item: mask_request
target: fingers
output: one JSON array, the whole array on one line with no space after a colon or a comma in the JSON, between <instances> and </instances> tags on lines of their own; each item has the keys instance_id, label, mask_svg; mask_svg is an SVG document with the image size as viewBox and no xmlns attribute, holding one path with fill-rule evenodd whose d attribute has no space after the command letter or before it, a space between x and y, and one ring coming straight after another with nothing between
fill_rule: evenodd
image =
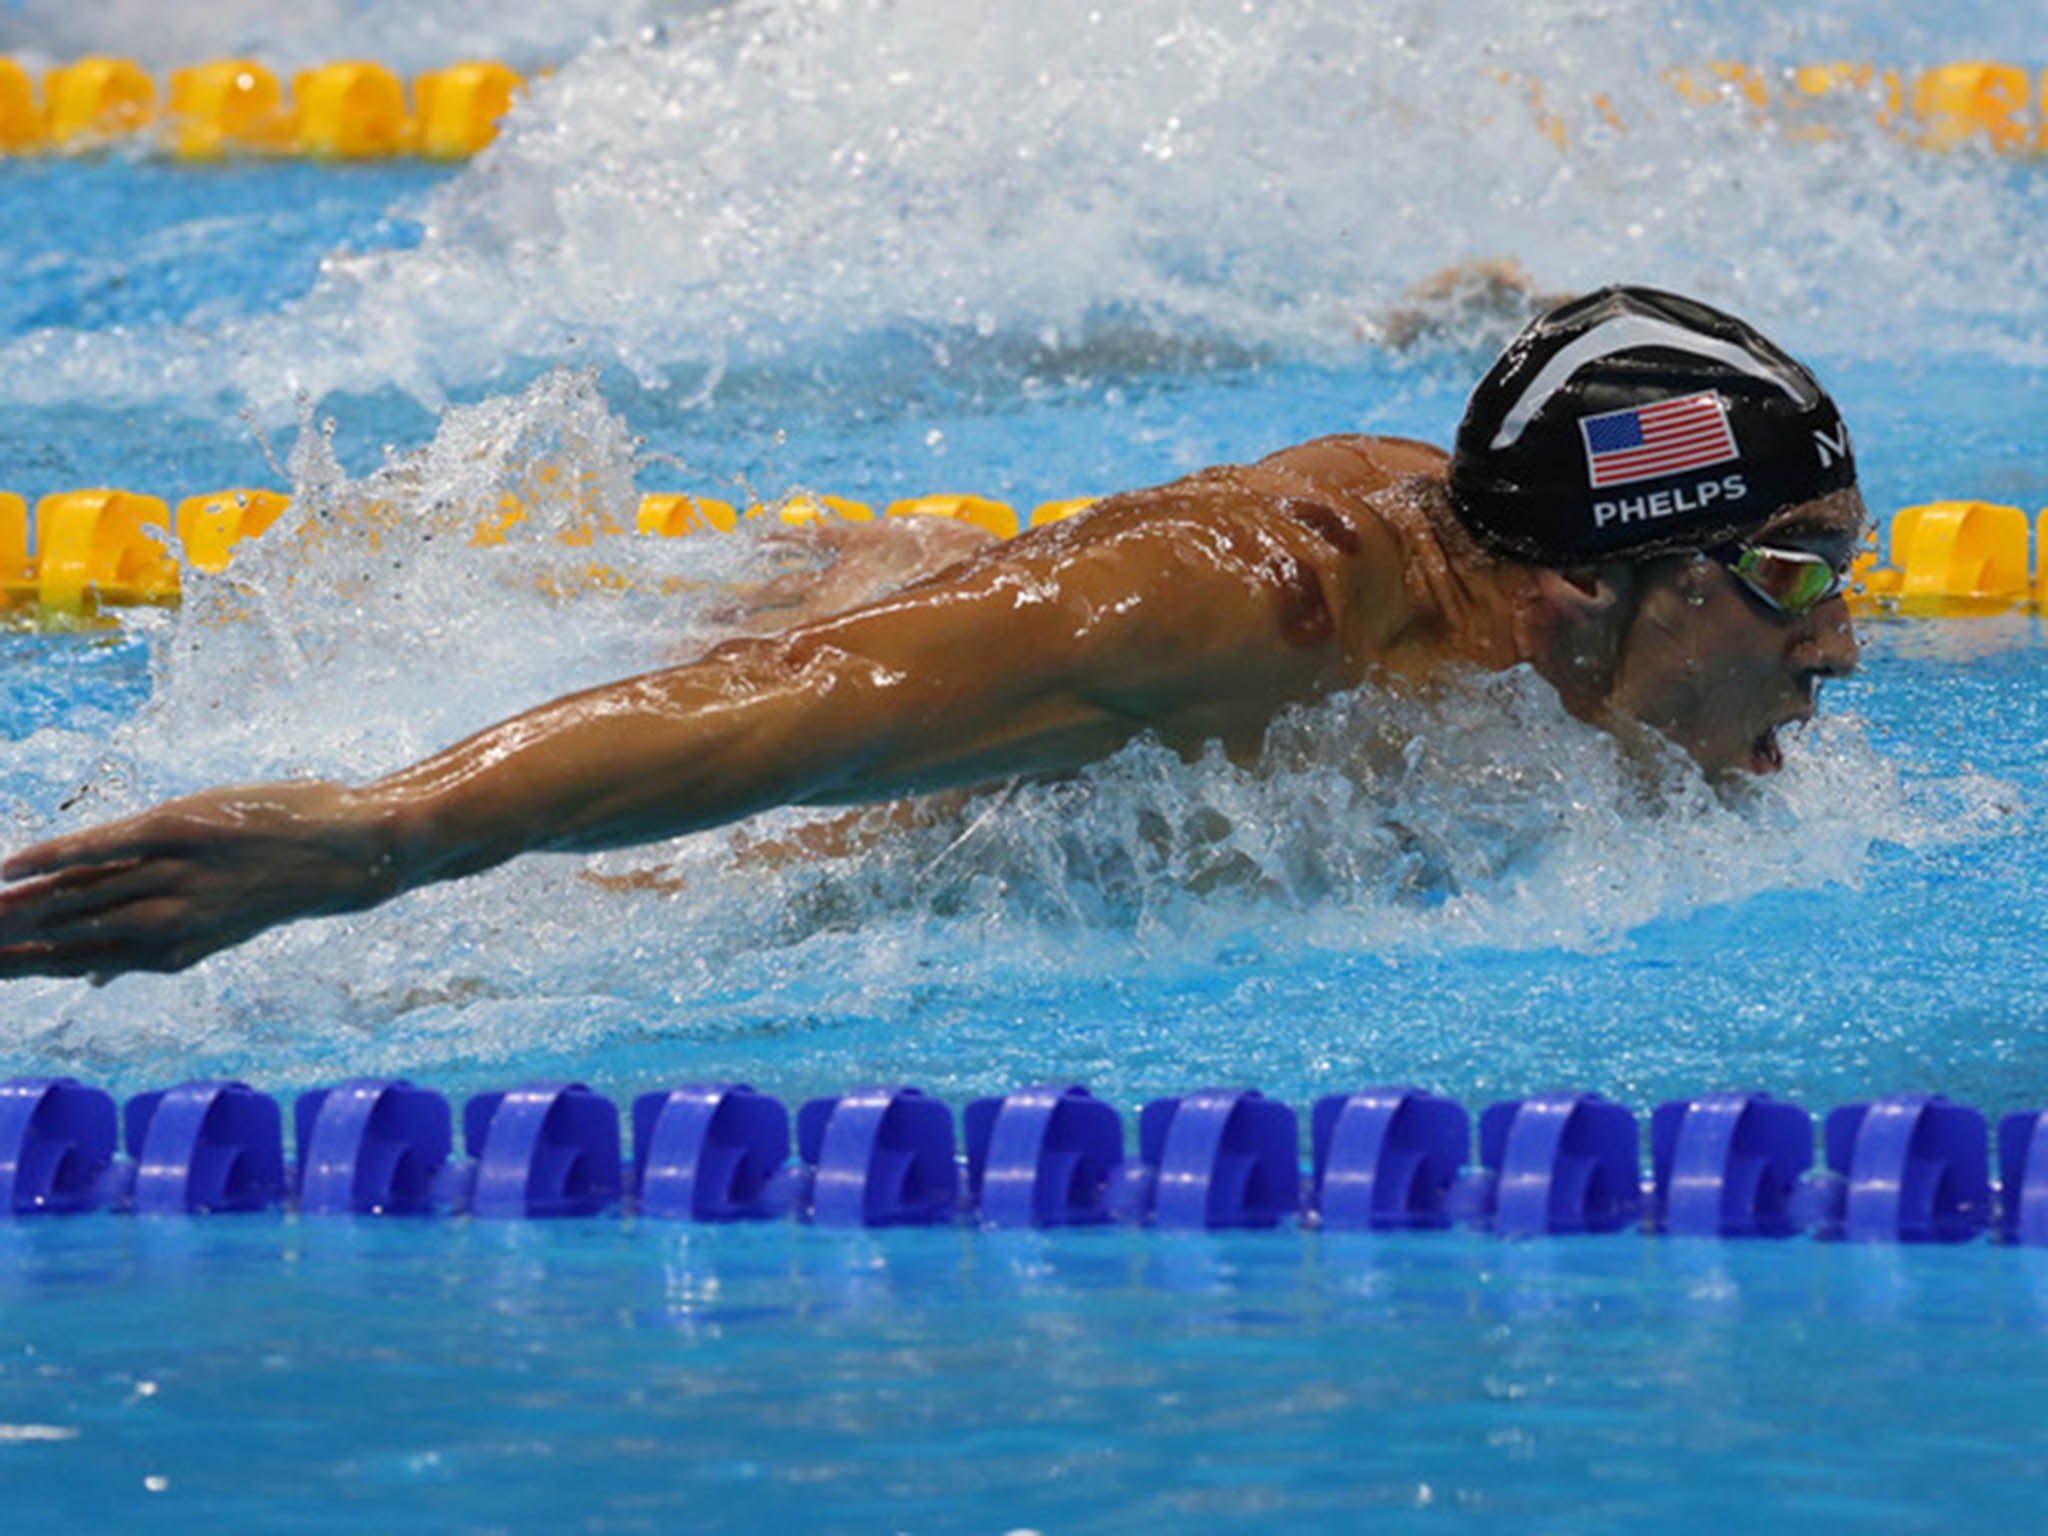
<instances>
[{"instance_id":1,"label":"fingers","mask_svg":"<svg viewBox=\"0 0 2048 1536\"><path fill-rule=\"evenodd\" d=\"M50 935L54 924L85 917L167 890L175 883L179 866L162 861L129 861L65 869L0 892L0 945Z\"/></svg>"},{"instance_id":2,"label":"fingers","mask_svg":"<svg viewBox=\"0 0 2048 1536\"><path fill-rule=\"evenodd\" d=\"M45 841L10 855L0 865L0 875L9 880L20 880L50 873L73 866L96 855L105 858L114 852L105 848L107 828L96 828L91 830Z\"/></svg>"},{"instance_id":3,"label":"fingers","mask_svg":"<svg viewBox=\"0 0 2048 1536\"><path fill-rule=\"evenodd\" d=\"M14 853L0 863L0 878L23 880L90 865L114 864L153 857L186 855L232 834L240 816L250 809L243 790L213 792L171 801L124 819L53 838Z\"/></svg>"},{"instance_id":4,"label":"fingers","mask_svg":"<svg viewBox=\"0 0 2048 1536\"><path fill-rule=\"evenodd\" d=\"M108 942L162 942L176 929L189 909L185 902L169 896L157 895L124 903L109 904L38 922L31 931L0 934L0 946L8 943L69 945Z\"/></svg>"},{"instance_id":5,"label":"fingers","mask_svg":"<svg viewBox=\"0 0 2048 1536\"><path fill-rule=\"evenodd\" d=\"M126 968L115 953L116 946L105 944L90 946L60 946L41 942L0 947L0 979L10 980L36 976L63 977L104 977Z\"/></svg>"},{"instance_id":6,"label":"fingers","mask_svg":"<svg viewBox=\"0 0 2048 1536\"><path fill-rule=\"evenodd\" d=\"M352 848L339 860L325 833L346 820L335 808L342 797L335 786L283 784L214 791L170 802L122 822L45 841L0 862L0 875L19 883L0 891L0 978L33 975L108 977L128 969L177 970L273 924L317 909L334 888L352 889L366 878Z\"/></svg>"},{"instance_id":7,"label":"fingers","mask_svg":"<svg viewBox=\"0 0 2048 1536\"><path fill-rule=\"evenodd\" d=\"M196 941L184 932L188 909L183 900L159 896L54 921L31 935L10 934L0 945L0 980L32 976L91 977L97 985L127 971L173 972L184 969L219 947L219 942Z\"/></svg>"},{"instance_id":8,"label":"fingers","mask_svg":"<svg viewBox=\"0 0 2048 1536\"><path fill-rule=\"evenodd\" d=\"M189 841L189 836L166 836L157 817L145 815L55 838L11 854L0 866L0 875L9 880L22 880L88 865L123 863L155 853L175 851Z\"/></svg>"},{"instance_id":9,"label":"fingers","mask_svg":"<svg viewBox=\"0 0 2048 1536\"><path fill-rule=\"evenodd\" d=\"M178 969L166 961L172 943L183 927L189 904L174 896L183 866L172 861L133 861L63 870L0 894L0 979L31 975L107 977L127 969Z\"/></svg>"}]
</instances>

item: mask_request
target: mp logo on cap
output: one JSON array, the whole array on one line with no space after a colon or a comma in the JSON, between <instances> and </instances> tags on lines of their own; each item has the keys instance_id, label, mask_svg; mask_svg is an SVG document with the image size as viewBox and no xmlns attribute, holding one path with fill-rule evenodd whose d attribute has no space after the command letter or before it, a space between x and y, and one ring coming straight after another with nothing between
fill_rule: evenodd
<instances>
[{"instance_id":1,"label":"mp logo on cap","mask_svg":"<svg viewBox=\"0 0 2048 1536\"><path fill-rule=\"evenodd\" d=\"M1849 460L1851 452L1848 428L1846 422L1838 422L1834 431L1814 430L1812 434L1820 465L1824 469L1831 468L1836 462Z\"/></svg>"}]
</instances>

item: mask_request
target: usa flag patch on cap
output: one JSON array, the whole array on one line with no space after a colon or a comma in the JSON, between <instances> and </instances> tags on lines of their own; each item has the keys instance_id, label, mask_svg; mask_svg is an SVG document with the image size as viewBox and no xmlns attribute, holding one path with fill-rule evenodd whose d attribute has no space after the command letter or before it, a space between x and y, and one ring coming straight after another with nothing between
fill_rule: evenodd
<instances>
[{"instance_id":1,"label":"usa flag patch on cap","mask_svg":"<svg viewBox=\"0 0 2048 1536\"><path fill-rule=\"evenodd\" d=\"M1707 391L1637 407L1581 417L1579 423L1585 449L1590 486L1596 489L1661 478L1728 462L1740 458L1720 395Z\"/></svg>"}]
</instances>

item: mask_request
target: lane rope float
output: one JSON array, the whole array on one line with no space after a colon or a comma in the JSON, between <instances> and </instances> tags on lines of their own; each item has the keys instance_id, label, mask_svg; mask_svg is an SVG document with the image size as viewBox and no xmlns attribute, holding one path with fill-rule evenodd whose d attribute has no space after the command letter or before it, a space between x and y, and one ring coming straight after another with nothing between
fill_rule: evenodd
<instances>
[{"instance_id":1,"label":"lane rope float","mask_svg":"<svg viewBox=\"0 0 2048 1536\"><path fill-rule=\"evenodd\" d=\"M527 82L502 62L472 59L413 76L409 88L396 72L374 61L337 61L298 71L286 82L255 58L219 59L171 72L164 88L133 59L87 57L44 72L40 84L15 59L0 57L0 157L44 153L88 153L135 141L178 162L203 163L230 157L298 156L336 162L410 155L449 161L466 159L486 148Z\"/></svg>"},{"instance_id":2,"label":"lane rope float","mask_svg":"<svg viewBox=\"0 0 2048 1536\"><path fill-rule=\"evenodd\" d=\"M68 1077L15 1077L0 1086L0 1217L107 1212L158 1215L294 1210L303 1216L454 1216L525 1220L627 1214L654 1220L722 1222L792 1219L841 1228L964 1224L992 1228L1120 1225L1163 1230L1310 1228L1371 1233L1476 1228L1508 1239L1625 1232L1709 1238L1924 1243L2048 1244L2048 1109L2004 1115L1993 1137L1983 1112L1935 1094L1900 1094L1836 1106L1819 1125L1803 1106L1762 1093L1710 1093L1657 1105L1645 1126L1633 1109L1592 1092L1563 1092L1488 1104L1474 1119L1458 1101L1403 1085L1322 1096L1309 1113L1310 1162L1301 1165L1298 1111L1251 1088L1207 1088L1146 1103L1130 1150L1119 1111L1077 1083L1036 1085L953 1109L912 1085L868 1086L790 1107L744 1083L687 1084L640 1095L630 1105L631 1152L617 1103L579 1083L535 1083L469 1097L458 1122L446 1097L402 1079L360 1079L299 1094L292 1108L289 1160L284 1113L275 1099L239 1081L201 1080L137 1094L119 1108L108 1092Z\"/></svg>"},{"instance_id":3,"label":"lane rope float","mask_svg":"<svg viewBox=\"0 0 2048 1536\"><path fill-rule=\"evenodd\" d=\"M105 487L52 493L30 508L22 497L0 492L0 613L18 620L68 622L110 616L125 608L178 604L186 569L215 573L228 569L237 546L276 525L292 503L276 490L244 487L186 497L173 506L161 498ZM1944 500L1905 507L1890 521L1885 556L1874 539L1853 565L1853 607L1910 616L1982 616L2032 605L2048 608L2048 571L2036 556L2048 546L2048 507L2032 520L2022 508L1979 500ZM632 524L640 535L667 538L732 531L762 516L799 526L831 521L869 522L878 515L875 507L849 498L806 492L743 508L720 498L674 492L641 495ZM1010 503L974 494L942 493L897 499L880 510L884 517L939 516L963 520L1002 538L1083 512L1099 498L1083 497L1043 502L1022 517ZM480 549L500 545L528 515L524 501L508 491L476 524L469 542ZM623 525L600 513L587 525L557 535L564 544L593 548L600 536L624 535ZM598 584L618 584L620 575L596 566ZM533 476L543 488L553 483L545 466ZM365 515L390 513L374 506Z\"/></svg>"}]
</instances>

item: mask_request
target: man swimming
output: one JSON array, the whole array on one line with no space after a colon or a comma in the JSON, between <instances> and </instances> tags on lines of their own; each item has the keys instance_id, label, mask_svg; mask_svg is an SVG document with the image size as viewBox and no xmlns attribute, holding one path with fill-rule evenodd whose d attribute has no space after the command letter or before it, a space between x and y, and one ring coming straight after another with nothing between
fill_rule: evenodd
<instances>
[{"instance_id":1,"label":"man swimming","mask_svg":"<svg viewBox=\"0 0 2048 1536\"><path fill-rule=\"evenodd\" d=\"M1189 756L1213 742L1248 762L1280 710L1373 680L1411 686L1456 668L1533 667L1575 716L1625 735L1652 733L1678 744L1711 776L1777 769L1779 728L1812 715L1818 682L1851 671L1858 648L1840 590L1866 521L1845 425L1811 373L1744 323L1696 302L1642 288L1610 288L1555 308L1518 335L1473 392L1451 454L1407 439L1335 436L1100 503L1083 514L989 547L881 599L768 636L726 641L692 662L552 701L363 788L306 781L213 790L15 853L0 900L0 976L176 971L281 922L366 908L417 886L479 872L527 851L595 851L672 838L779 806L859 804L1083 767L1145 733Z\"/></svg>"}]
</instances>

